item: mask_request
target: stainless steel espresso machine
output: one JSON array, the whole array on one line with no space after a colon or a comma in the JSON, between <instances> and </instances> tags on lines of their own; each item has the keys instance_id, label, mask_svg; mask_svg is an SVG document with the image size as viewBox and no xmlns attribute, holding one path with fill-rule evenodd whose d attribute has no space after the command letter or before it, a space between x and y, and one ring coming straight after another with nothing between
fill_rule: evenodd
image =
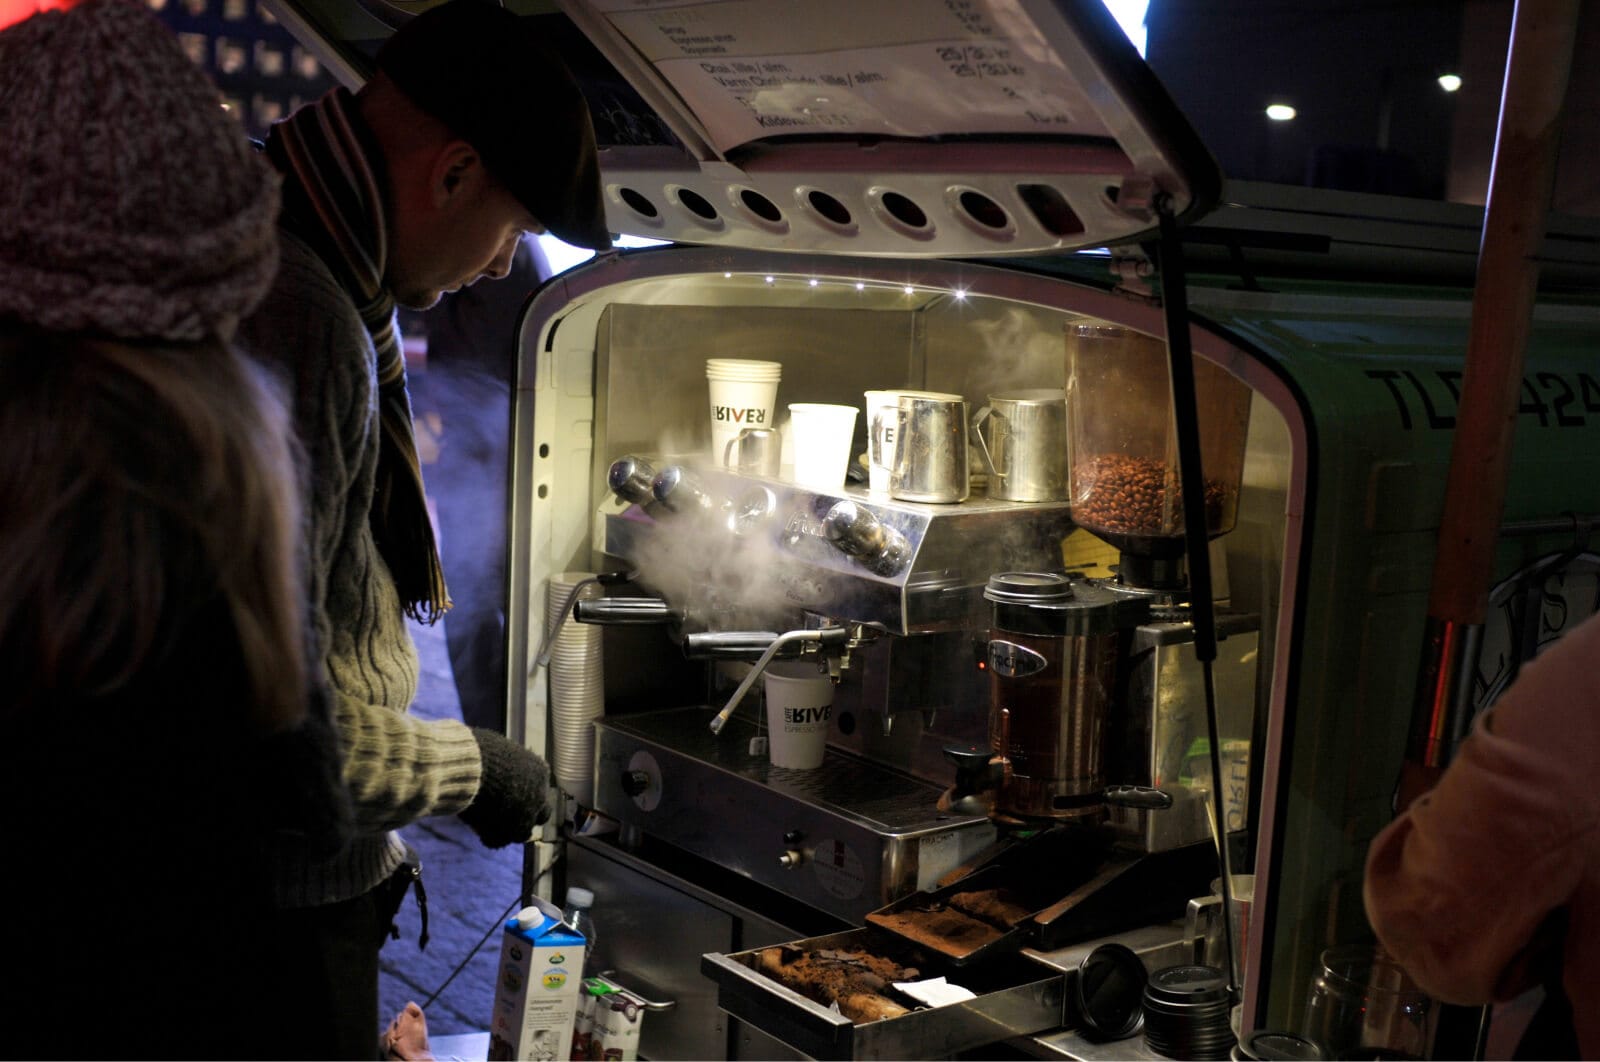
<instances>
[{"instance_id":1,"label":"stainless steel espresso machine","mask_svg":"<svg viewBox=\"0 0 1600 1062\"><path fill-rule=\"evenodd\" d=\"M628 452L612 460L595 524L596 547L623 572L606 597L576 602L573 616L629 642L633 667L659 671L658 659L693 663L679 706L608 715L596 723L594 811L621 824L621 841L646 840L733 874L767 896L823 915L808 928L878 935L905 945L892 926L959 890L995 886L1021 897L1027 916L1004 935L943 957L980 971L1005 967L1022 947L1049 948L1177 917L1217 874L1203 700L1188 647L1187 590L1173 535L1182 520L1161 508L1161 480L1147 486L1149 512L1129 508L1120 529L1089 528L1122 549L1109 577L1065 569L1061 544L1076 530L1068 497L1023 503L976 495L957 505L903 502L852 484L827 492L691 456ZM761 745L760 670L778 659L812 661L836 681L828 753L815 771L771 767ZM1258 624L1253 616L1223 613L1224 653L1217 672L1228 712L1222 731L1239 774L1223 781L1247 788L1255 697ZM1121 329L1099 329L1069 343L1067 419L1115 401L1116 372L1097 373L1099 350L1119 367L1155 341ZM721 1007L766 1030L806 1017L776 1013L739 955L763 940L706 948ZM1067 487L1094 502L1129 498L1099 440L1081 443ZM1238 489L1236 452L1230 483L1222 461L1213 534L1231 529ZM1124 461L1167 444L1166 417L1141 434L1119 429ZM1233 433L1215 432L1233 451L1242 451L1250 391L1235 384ZM1046 1001L1010 1020L1020 1033L1052 1027L1061 1020ZM1009 978L1012 989L1051 979L1037 967ZM814 1054L826 1029L786 1037Z\"/></svg>"}]
</instances>

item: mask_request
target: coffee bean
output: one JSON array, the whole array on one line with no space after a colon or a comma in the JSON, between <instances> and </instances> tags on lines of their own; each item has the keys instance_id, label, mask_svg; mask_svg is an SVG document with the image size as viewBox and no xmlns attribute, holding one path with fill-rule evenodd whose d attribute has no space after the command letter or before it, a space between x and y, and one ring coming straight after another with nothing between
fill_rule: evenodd
<instances>
[{"instance_id":1,"label":"coffee bean","mask_svg":"<svg viewBox=\"0 0 1600 1062\"><path fill-rule=\"evenodd\" d=\"M1177 468L1157 459L1133 457L1119 454L1092 455L1074 462L1072 470L1073 498L1071 509L1073 522L1091 531L1140 536L1175 537L1183 534L1182 495ZM1206 479L1204 490L1204 508L1208 530L1219 532L1225 515L1230 518L1236 502L1236 487L1216 479Z\"/></svg>"}]
</instances>

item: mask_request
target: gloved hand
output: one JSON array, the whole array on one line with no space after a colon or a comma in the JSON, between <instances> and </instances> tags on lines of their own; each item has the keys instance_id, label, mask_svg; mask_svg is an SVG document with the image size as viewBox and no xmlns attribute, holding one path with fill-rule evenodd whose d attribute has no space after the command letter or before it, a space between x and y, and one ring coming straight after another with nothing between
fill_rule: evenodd
<instances>
[{"instance_id":1,"label":"gloved hand","mask_svg":"<svg viewBox=\"0 0 1600 1062\"><path fill-rule=\"evenodd\" d=\"M472 828L487 847L496 848L529 841L535 829L549 818L551 810L547 801L549 772L547 764L530 751L494 731L474 727L472 731L482 757L482 775L478 793L472 803L457 816Z\"/></svg>"}]
</instances>

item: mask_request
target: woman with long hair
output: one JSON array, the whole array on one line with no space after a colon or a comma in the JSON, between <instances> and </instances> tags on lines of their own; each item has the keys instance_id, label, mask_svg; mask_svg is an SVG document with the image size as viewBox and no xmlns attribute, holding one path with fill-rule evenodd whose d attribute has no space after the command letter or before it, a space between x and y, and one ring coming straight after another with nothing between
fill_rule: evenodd
<instances>
[{"instance_id":1,"label":"woman with long hair","mask_svg":"<svg viewBox=\"0 0 1600 1062\"><path fill-rule=\"evenodd\" d=\"M235 1057L255 1054L249 1031L261 991L252 956L285 854L338 852L349 836L352 816L306 617L297 473L288 416L271 379L230 343L237 321L261 300L276 270L279 183L167 29L132 0L89 0L69 10L41 12L0 35L0 459L0 789L7 867L0 879L0 950L13 974L0 1006L11 1051L32 1056Z\"/></svg>"}]
</instances>

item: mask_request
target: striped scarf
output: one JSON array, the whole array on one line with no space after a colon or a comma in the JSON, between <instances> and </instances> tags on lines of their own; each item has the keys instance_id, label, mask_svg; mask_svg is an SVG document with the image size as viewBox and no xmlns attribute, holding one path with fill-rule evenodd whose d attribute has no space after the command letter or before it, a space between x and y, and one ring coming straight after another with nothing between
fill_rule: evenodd
<instances>
[{"instance_id":1,"label":"striped scarf","mask_svg":"<svg viewBox=\"0 0 1600 1062\"><path fill-rule=\"evenodd\" d=\"M380 155L358 113L353 95L339 87L272 127L265 149L284 179L282 225L311 245L339 279L355 305L375 345L381 437L376 489L369 517L376 544L391 571L406 614L423 623L433 624L451 607L429 518L416 446L394 299L383 281L388 252Z\"/></svg>"}]
</instances>

